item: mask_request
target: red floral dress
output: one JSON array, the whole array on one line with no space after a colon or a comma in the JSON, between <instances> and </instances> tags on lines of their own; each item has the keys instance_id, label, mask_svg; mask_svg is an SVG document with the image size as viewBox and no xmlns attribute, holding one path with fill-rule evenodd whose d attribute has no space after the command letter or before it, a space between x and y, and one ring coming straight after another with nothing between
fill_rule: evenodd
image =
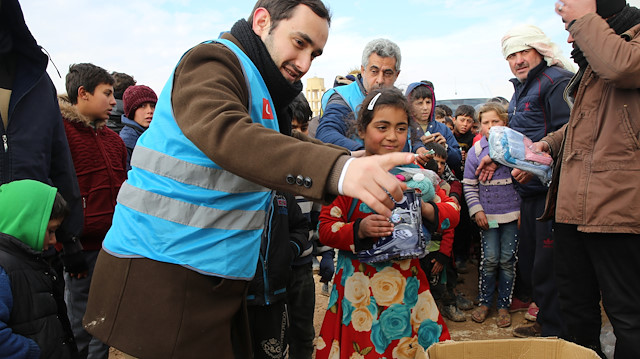
<instances>
[{"instance_id":1,"label":"red floral dress","mask_svg":"<svg viewBox=\"0 0 640 359\"><path fill-rule=\"evenodd\" d=\"M322 243L339 249L336 272L328 306L316 345L316 358L343 358L347 359L368 358L393 358L402 359L415 358L417 354L437 342L451 338L429 289L429 284L417 258L368 264L360 262L354 252L354 222L369 215L367 206L358 201L350 218L346 218L354 198L339 196L331 205L323 207L320 217L319 235ZM457 206L440 200L440 196L436 196L438 211L438 230L458 222L459 210ZM436 194L446 196L439 187Z\"/></svg>"}]
</instances>

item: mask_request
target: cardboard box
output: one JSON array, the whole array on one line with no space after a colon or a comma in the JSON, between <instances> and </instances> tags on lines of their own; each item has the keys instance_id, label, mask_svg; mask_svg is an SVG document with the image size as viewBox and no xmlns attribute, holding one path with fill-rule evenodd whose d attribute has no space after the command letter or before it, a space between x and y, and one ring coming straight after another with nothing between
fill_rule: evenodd
<instances>
[{"instance_id":1,"label":"cardboard box","mask_svg":"<svg viewBox=\"0 0 640 359\"><path fill-rule=\"evenodd\" d=\"M564 340L555 338L529 338L527 339L503 339L487 340L465 341L450 341L438 343L429 347L427 351L427 355L429 359L600 359L598 355L592 350Z\"/></svg>"}]
</instances>

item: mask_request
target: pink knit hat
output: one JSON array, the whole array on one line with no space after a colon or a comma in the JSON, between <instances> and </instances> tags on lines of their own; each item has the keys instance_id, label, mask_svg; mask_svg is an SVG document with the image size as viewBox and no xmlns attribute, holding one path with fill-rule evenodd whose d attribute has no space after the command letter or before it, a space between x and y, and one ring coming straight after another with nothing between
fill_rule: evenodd
<instances>
[{"instance_id":1,"label":"pink knit hat","mask_svg":"<svg viewBox=\"0 0 640 359\"><path fill-rule=\"evenodd\" d=\"M151 102L155 105L157 102L157 95L152 89L147 86L143 85L139 85L135 86L131 86L126 89L123 95L124 113L126 117L133 120L134 115L136 110L143 104L147 102Z\"/></svg>"}]
</instances>

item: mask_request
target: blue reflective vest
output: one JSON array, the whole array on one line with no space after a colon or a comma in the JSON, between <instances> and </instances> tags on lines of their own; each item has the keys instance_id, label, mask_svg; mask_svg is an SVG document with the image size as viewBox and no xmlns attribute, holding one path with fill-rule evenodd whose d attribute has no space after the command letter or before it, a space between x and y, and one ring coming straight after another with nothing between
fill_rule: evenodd
<instances>
[{"instance_id":1,"label":"blue reflective vest","mask_svg":"<svg viewBox=\"0 0 640 359\"><path fill-rule=\"evenodd\" d=\"M365 97L361 90L359 84L357 80L347 85L332 88L326 91L323 95L321 102L321 107L323 112L325 111L329 98L335 93L341 96L349 106L354 113L358 113L358 106L360 106Z\"/></svg>"},{"instance_id":2,"label":"blue reflective vest","mask_svg":"<svg viewBox=\"0 0 640 359\"><path fill-rule=\"evenodd\" d=\"M139 139L131 160L131 170L119 193L112 226L103 243L103 248L116 257L144 257L163 262L181 265L205 274L234 279L250 280L254 275L258 258L261 237L263 233L272 196L271 190L246 180L227 171L216 164L193 144L182 132L175 120L171 101L173 74L167 82L159 98L150 127ZM248 57L238 47L228 40L219 39L214 41L224 45L233 51L239 59L250 90L250 113L252 121L279 132L278 121L268 89L258 70Z\"/></svg>"}]
</instances>

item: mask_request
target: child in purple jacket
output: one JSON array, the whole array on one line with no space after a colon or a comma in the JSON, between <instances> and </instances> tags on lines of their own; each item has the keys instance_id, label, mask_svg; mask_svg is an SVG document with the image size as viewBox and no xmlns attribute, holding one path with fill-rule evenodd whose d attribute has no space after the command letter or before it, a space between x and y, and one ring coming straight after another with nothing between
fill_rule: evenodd
<instances>
[{"instance_id":1,"label":"child in purple jacket","mask_svg":"<svg viewBox=\"0 0 640 359\"><path fill-rule=\"evenodd\" d=\"M478 113L481 125L482 137L469 151L466 160L463 183L464 194L469 208L469 213L471 217L482 231L482 254L480 268L479 299L479 305L472 313L472 319L480 324L485 320L491 306L497 282L498 292L497 308L499 313L496 321L497 327L507 327L511 325L511 319L509 311L515 276L515 266L517 261L518 229L517 223L520 213L520 198L515 189L511 173L511 168L504 166L498 166L491 181L479 181L475 173L480 159L489 153L489 146L488 142L489 130L492 126L506 126L508 115L502 106L490 102L481 107Z\"/></svg>"}]
</instances>

